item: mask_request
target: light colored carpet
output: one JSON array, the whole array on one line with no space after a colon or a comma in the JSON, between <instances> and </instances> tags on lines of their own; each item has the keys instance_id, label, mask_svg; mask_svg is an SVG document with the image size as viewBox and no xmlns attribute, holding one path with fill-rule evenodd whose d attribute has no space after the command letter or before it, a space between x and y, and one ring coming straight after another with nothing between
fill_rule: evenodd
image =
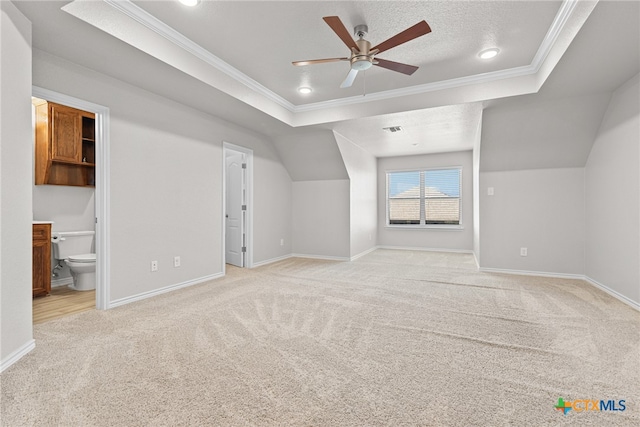
<instances>
[{"instance_id":1,"label":"light colored carpet","mask_svg":"<svg viewBox=\"0 0 640 427\"><path fill-rule=\"evenodd\" d=\"M36 349L2 374L2 426L177 426L182 425L245 426L447 426L640 425L640 313L581 281L478 273L471 255L378 250L352 263L291 259L253 270L229 269L227 277L107 311L93 311L35 326ZM626 399L625 412L570 412L565 415L553 408L559 399Z\"/></svg>"}]
</instances>

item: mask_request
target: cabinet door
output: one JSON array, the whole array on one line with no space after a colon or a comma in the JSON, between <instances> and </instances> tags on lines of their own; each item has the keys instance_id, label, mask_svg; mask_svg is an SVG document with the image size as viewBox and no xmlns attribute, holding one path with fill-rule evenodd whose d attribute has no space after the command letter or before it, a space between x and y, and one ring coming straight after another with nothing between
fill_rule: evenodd
<instances>
[{"instance_id":1,"label":"cabinet door","mask_svg":"<svg viewBox=\"0 0 640 427\"><path fill-rule=\"evenodd\" d=\"M81 163L82 137L82 118L77 109L51 103L50 105L51 111L51 160Z\"/></svg>"},{"instance_id":2,"label":"cabinet door","mask_svg":"<svg viewBox=\"0 0 640 427\"><path fill-rule=\"evenodd\" d=\"M34 297L49 294L51 285L51 256L50 225L33 225L33 232L32 261L33 270L32 287Z\"/></svg>"}]
</instances>

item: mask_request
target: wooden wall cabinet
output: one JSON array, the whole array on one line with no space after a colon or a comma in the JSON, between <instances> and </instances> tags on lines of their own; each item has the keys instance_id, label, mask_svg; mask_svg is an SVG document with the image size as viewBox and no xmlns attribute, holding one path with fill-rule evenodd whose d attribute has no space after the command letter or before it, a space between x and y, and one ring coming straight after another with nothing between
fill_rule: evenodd
<instances>
[{"instance_id":1,"label":"wooden wall cabinet","mask_svg":"<svg viewBox=\"0 0 640 427\"><path fill-rule=\"evenodd\" d=\"M32 269L33 273L32 278L32 285L33 297L48 295L51 289L51 224L33 224L32 229Z\"/></svg>"},{"instance_id":2,"label":"wooden wall cabinet","mask_svg":"<svg viewBox=\"0 0 640 427\"><path fill-rule=\"evenodd\" d=\"M44 184L78 186L95 186L95 114L50 102L43 101L35 104L36 114L35 179L36 186Z\"/></svg>"}]
</instances>

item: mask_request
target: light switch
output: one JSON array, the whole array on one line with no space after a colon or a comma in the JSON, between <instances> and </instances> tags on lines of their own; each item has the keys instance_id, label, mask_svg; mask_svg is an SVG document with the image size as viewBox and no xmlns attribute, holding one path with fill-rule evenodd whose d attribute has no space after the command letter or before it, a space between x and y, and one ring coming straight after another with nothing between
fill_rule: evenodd
<instances>
[{"instance_id":1,"label":"light switch","mask_svg":"<svg viewBox=\"0 0 640 427\"><path fill-rule=\"evenodd\" d=\"M494 194L494 187L488 187L488 189L487 193L489 196L493 196Z\"/></svg>"}]
</instances>

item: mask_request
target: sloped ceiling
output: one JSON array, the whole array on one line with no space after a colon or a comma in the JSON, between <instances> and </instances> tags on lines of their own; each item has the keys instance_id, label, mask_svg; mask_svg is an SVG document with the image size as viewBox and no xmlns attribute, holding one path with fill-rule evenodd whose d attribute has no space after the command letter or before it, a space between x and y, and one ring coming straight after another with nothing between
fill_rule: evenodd
<instances>
[{"instance_id":1,"label":"sloped ceiling","mask_svg":"<svg viewBox=\"0 0 640 427\"><path fill-rule=\"evenodd\" d=\"M483 115L480 171L496 171L547 168L580 167L585 165L591 148L610 99L610 93L598 94L552 100L524 99L513 99L499 103L499 105L485 109Z\"/></svg>"},{"instance_id":2,"label":"sloped ceiling","mask_svg":"<svg viewBox=\"0 0 640 427\"><path fill-rule=\"evenodd\" d=\"M320 129L308 129L291 132L274 139L274 144L293 181L333 180L349 178L337 144L332 131Z\"/></svg>"},{"instance_id":3,"label":"sloped ceiling","mask_svg":"<svg viewBox=\"0 0 640 427\"><path fill-rule=\"evenodd\" d=\"M605 1L598 4L555 69L538 93L486 102L483 117L481 156L481 171L496 171L564 167L581 167L585 164L614 90L640 72L640 2L621 2Z\"/></svg>"}]
</instances>

